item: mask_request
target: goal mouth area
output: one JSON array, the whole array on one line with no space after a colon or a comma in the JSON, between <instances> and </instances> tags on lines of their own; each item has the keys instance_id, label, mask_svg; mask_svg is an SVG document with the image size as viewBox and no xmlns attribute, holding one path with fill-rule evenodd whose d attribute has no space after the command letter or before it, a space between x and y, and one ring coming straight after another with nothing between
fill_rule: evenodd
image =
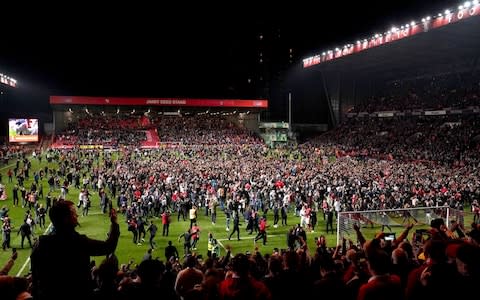
<instances>
[{"instance_id":1,"label":"goal mouth area","mask_svg":"<svg viewBox=\"0 0 480 300\"><path fill-rule=\"evenodd\" d=\"M350 240L356 239L356 233L353 227L356 225L362 228L362 232L367 239L375 236L378 232L392 233L398 236L408 224L414 224L414 229L427 229L431 228L431 221L438 219L442 219L447 226L453 221L464 224L464 211L442 206L438 207L420 207L404 209L392 209L339 212L337 219L337 244L339 244L343 238Z\"/></svg>"}]
</instances>

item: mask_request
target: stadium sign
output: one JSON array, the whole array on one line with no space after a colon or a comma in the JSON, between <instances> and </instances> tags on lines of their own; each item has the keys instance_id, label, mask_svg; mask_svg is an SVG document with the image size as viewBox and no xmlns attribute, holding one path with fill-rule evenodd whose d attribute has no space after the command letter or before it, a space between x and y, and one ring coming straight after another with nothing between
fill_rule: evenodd
<instances>
[{"instance_id":1,"label":"stadium sign","mask_svg":"<svg viewBox=\"0 0 480 300\"><path fill-rule=\"evenodd\" d=\"M102 149L105 147L102 145L95 145L88 144L84 145L80 145L79 148L82 149L86 150L87 149L93 150L94 149Z\"/></svg>"},{"instance_id":2,"label":"stadium sign","mask_svg":"<svg viewBox=\"0 0 480 300\"><path fill-rule=\"evenodd\" d=\"M187 107L214 107L237 108L268 108L268 100L263 99L259 100L227 99L204 99L182 98L177 99L169 98L133 98L111 97L107 98L101 97L64 96L63 96L50 96L50 104L55 105L92 105L115 106L164 106Z\"/></svg>"}]
</instances>

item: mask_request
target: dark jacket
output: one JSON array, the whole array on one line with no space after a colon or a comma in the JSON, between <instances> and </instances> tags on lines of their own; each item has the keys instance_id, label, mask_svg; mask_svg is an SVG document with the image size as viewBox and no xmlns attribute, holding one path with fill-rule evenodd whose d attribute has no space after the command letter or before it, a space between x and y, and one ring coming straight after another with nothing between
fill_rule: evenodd
<instances>
[{"instance_id":1,"label":"dark jacket","mask_svg":"<svg viewBox=\"0 0 480 300\"><path fill-rule=\"evenodd\" d=\"M41 236L32 251L31 257L32 279L32 294L36 300L49 299L87 299L91 295L90 274L90 256L97 256L106 255L112 253L116 248L120 232L118 224L112 223L108 237L106 241L93 240L84 235L82 235L73 230L69 232L59 232L48 235Z\"/></svg>"}]
</instances>

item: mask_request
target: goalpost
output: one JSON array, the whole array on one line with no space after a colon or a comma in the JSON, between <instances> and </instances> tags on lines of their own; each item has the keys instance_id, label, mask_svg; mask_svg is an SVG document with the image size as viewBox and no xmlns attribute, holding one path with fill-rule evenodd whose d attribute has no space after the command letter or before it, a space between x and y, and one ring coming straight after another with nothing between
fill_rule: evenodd
<instances>
[{"instance_id":1,"label":"goalpost","mask_svg":"<svg viewBox=\"0 0 480 300\"><path fill-rule=\"evenodd\" d=\"M372 230L376 233L382 231L388 232L403 231L407 223L414 223L416 227L425 228L429 228L430 222L434 219L440 218L444 219L445 225L449 226L450 223L453 219L464 226L464 212L460 210L454 209L447 206L439 206L437 207L426 207L403 209L390 209L380 210L358 211L347 211L338 213L337 222L337 244L339 244L343 238L353 239L357 237L352 225L356 224L361 228L366 228L363 230Z\"/></svg>"}]
</instances>

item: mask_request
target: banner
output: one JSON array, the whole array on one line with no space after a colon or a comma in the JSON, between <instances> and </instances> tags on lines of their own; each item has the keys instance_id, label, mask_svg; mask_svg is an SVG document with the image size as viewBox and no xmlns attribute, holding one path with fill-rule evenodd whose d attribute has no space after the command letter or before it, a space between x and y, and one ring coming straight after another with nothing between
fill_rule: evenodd
<instances>
[{"instance_id":1,"label":"banner","mask_svg":"<svg viewBox=\"0 0 480 300\"><path fill-rule=\"evenodd\" d=\"M285 122L261 122L263 123L259 123L259 128L271 129L276 128L283 129L287 129L289 128L289 124Z\"/></svg>"},{"instance_id":2,"label":"banner","mask_svg":"<svg viewBox=\"0 0 480 300\"><path fill-rule=\"evenodd\" d=\"M50 96L50 104L55 105L93 105L116 106L162 106L185 107L215 107L238 108L268 108L268 100L263 99L259 100L226 99L204 99L182 98L134 98L112 97L93 97L71 96Z\"/></svg>"},{"instance_id":3,"label":"banner","mask_svg":"<svg viewBox=\"0 0 480 300\"><path fill-rule=\"evenodd\" d=\"M428 115L446 115L446 111L444 110L437 110L435 111L425 111L425 113L423 113L427 116Z\"/></svg>"},{"instance_id":4,"label":"banner","mask_svg":"<svg viewBox=\"0 0 480 300\"><path fill-rule=\"evenodd\" d=\"M440 110L426 111L422 110L406 111L384 111L376 112L369 114L368 112L350 113L345 114L347 118L364 117L368 116L371 117L386 118L402 116L431 116L454 115L462 114L467 115L472 114L476 114L480 113L479 107L469 107L464 109L455 109L447 108Z\"/></svg>"},{"instance_id":5,"label":"banner","mask_svg":"<svg viewBox=\"0 0 480 300\"><path fill-rule=\"evenodd\" d=\"M377 113L378 117L393 117L394 115L394 113L392 112L379 112Z\"/></svg>"},{"instance_id":6,"label":"banner","mask_svg":"<svg viewBox=\"0 0 480 300\"><path fill-rule=\"evenodd\" d=\"M104 148L103 145L80 145L79 148L82 149L102 149Z\"/></svg>"},{"instance_id":7,"label":"banner","mask_svg":"<svg viewBox=\"0 0 480 300\"><path fill-rule=\"evenodd\" d=\"M52 144L51 148L55 149L59 149L70 150L74 148L74 145L70 145L58 144Z\"/></svg>"}]
</instances>

